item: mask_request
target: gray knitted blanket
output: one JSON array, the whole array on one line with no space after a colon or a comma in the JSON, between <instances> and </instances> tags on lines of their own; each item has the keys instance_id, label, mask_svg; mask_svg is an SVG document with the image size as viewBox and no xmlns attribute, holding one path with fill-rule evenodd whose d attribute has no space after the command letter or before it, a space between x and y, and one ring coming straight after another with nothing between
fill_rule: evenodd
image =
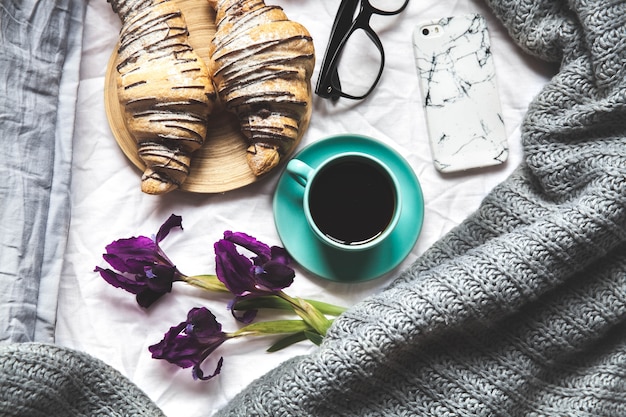
<instances>
[{"instance_id":1,"label":"gray knitted blanket","mask_svg":"<svg viewBox=\"0 0 626 417\"><path fill-rule=\"evenodd\" d=\"M515 40L529 53L560 64L560 71L531 104L523 128L524 163L488 195L478 210L428 251L386 290L361 302L336 320L323 344L312 355L292 359L250 385L218 414L222 416L597 416L626 416L626 2L613 0L487 0ZM37 396L51 377L71 381L89 363L92 376L108 367L96 361L62 361L62 351L49 351L46 374L31 373L26 377L41 344L0 349L0 415L32 415L9 405L15 392L56 405L62 403L56 391ZM80 400L72 410L49 406L47 415L159 415L159 410L136 391L138 407L129 412L127 397L110 394L129 391L129 382L107 371L99 378L66 385ZM105 400L109 409L94 406ZM81 395L88 390L94 397Z\"/></svg>"},{"instance_id":2,"label":"gray knitted blanket","mask_svg":"<svg viewBox=\"0 0 626 417\"><path fill-rule=\"evenodd\" d=\"M4 417L12 416L29 417L49 417L92 416L129 417L134 416L165 417L139 388L113 368L101 361L87 354L48 344L36 343L19 343L0 347L0 415Z\"/></svg>"}]
</instances>

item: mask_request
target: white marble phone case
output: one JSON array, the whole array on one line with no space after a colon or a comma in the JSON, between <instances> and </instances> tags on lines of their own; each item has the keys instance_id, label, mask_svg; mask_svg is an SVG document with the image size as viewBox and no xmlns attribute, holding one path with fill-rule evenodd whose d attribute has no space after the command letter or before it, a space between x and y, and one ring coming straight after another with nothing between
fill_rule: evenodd
<instances>
[{"instance_id":1,"label":"white marble phone case","mask_svg":"<svg viewBox=\"0 0 626 417\"><path fill-rule=\"evenodd\" d=\"M501 164L508 157L508 149L487 28L484 18L479 14L450 17L423 23L416 26L413 35L413 41L416 63L434 163L438 170L445 173Z\"/></svg>"}]
</instances>

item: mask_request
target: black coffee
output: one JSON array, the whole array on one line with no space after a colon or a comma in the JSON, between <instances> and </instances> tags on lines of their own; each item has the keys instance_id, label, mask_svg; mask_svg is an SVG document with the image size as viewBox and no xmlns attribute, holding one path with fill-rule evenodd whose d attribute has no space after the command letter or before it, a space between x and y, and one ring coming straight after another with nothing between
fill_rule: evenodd
<instances>
[{"instance_id":1,"label":"black coffee","mask_svg":"<svg viewBox=\"0 0 626 417\"><path fill-rule=\"evenodd\" d=\"M333 240L344 244L353 245L362 244L372 240L381 234L386 228L392 219L395 209L395 193L393 183L386 172L371 162L346 158L324 168L315 178L311 186L309 198L309 204L312 217L319 230Z\"/></svg>"}]
</instances>

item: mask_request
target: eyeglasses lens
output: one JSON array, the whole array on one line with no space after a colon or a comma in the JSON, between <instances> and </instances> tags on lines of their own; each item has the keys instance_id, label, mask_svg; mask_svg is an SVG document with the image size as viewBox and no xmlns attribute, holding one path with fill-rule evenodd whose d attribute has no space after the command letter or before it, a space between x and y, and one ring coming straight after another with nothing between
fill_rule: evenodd
<instances>
[{"instance_id":1,"label":"eyeglasses lens","mask_svg":"<svg viewBox=\"0 0 626 417\"><path fill-rule=\"evenodd\" d=\"M393 13L401 11L407 3L407 0L366 0L372 7L386 13Z\"/></svg>"},{"instance_id":2,"label":"eyeglasses lens","mask_svg":"<svg viewBox=\"0 0 626 417\"><path fill-rule=\"evenodd\" d=\"M341 55L338 60L336 66L339 80L341 84L340 88L342 92L348 95L356 97L361 97L367 94L377 81L382 65L382 53L364 29L355 29L345 42L341 51Z\"/></svg>"}]
</instances>

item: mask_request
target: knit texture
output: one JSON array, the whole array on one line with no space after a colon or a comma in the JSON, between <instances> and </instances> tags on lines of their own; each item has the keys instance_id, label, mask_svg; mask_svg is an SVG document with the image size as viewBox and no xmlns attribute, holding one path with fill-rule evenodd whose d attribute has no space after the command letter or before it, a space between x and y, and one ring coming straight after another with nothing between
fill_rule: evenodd
<instances>
[{"instance_id":1,"label":"knit texture","mask_svg":"<svg viewBox=\"0 0 626 417\"><path fill-rule=\"evenodd\" d=\"M98 416L155 417L164 416L142 391L117 371L103 362L88 355L72 350L51 345L33 343L0 346L0 415L4 417L19 416L38 417L85 416L94 417Z\"/></svg>"},{"instance_id":2,"label":"knit texture","mask_svg":"<svg viewBox=\"0 0 626 417\"><path fill-rule=\"evenodd\" d=\"M437 243L384 291L363 301L336 320L322 346L312 355L293 359L253 383L218 414L228 416L626 416L626 2L612 0L491 0L487 1L522 48L544 60L560 63L560 70L531 104L523 124L522 137L525 154L523 165L488 195L477 211Z\"/></svg>"}]
</instances>

